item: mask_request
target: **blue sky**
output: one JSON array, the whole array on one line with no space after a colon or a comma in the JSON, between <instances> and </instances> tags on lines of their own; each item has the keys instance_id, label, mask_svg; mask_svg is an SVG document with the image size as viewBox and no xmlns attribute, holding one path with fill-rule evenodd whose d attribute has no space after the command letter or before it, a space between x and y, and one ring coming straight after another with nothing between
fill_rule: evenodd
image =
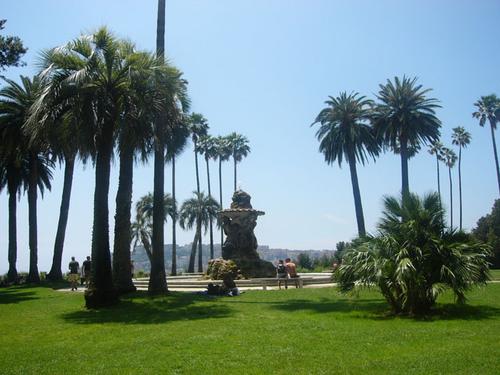
<instances>
[{"instance_id":1,"label":"blue sky","mask_svg":"<svg viewBox=\"0 0 500 375\"><path fill-rule=\"evenodd\" d=\"M334 248L336 242L351 239L357 232L348 166L327 166L318 152L318 142L310 125L329 95L338 95L340 91L356 91L371 98L377 93L379 84L397 75L417 76L422 86L433 88L431 95L441 101L442 141L451 147L451 128L463 125L472 135L472 143L463 155L464 227L471 229L478 218L488 212L498 196L489 128L480 128L472 116L473 104L481 95L500 94L498 32L500 2L492 0L388 1L246 0L167 0L166 29L166 52L172 63L182 70L189 82L192 110L204 114L214 135L224 135L236 130L249 138L252 151L239 167L239 185L251 194L254 207L266 211L255 229L259 243L290 249ZM10 78L36 73L36 61L39 50L63 44L81 33L106 25L119 36L129 38L141 49L154 50L155 44L157 1L108 0L104 1L17 0L2 2L1 18L8 19L4 33L20 36L29 50L24 59L29 65L22 68L11 68L3 74ZM72 254L81 260L90 253L94 176L92 166L79 166L75 176L63 265ZM381 212L381 198L387 194L397 194L401 185L399 158L389 152L358 170L367 230L373 232ZM62 171L55 171L52 191L39 202L39 267L42 272L50 267L62 187ZM410 187L419 194L436 189L435 162L425 149L410 162ZM189 147L178 161L177 188L179 201L189 198L195 187L193 151ZM18 270L28 269L27 198L22 195L18 210ZM0 272L7 271L7 196L3 191L0 195ZM152 190L153 175L152 164L135 168L134 200ZM230 202L233 166L226 164L223 169L224 206ZM110 196L110 224L112 233L118 164L113 166ZM194 234L178 229L178 243L190 243ZM449 209L448 181L442 168L443 199ZM211 166L213 190L219 189L214 162ZM457 173L454 169L454 196L458 196ZM170 227L167 223L165 241L170 243ZM201 168L202 186L206 186L205 170ZM455 198L455 220L458 224L458 202ZM166 177L166 190L170 191L171 179Z\"/></svg>"}]
</instances>

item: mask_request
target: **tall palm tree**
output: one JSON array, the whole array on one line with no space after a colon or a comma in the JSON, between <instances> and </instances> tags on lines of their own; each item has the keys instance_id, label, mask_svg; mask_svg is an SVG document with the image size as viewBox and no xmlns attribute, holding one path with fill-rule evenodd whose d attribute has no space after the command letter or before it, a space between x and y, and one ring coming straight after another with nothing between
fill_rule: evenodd
<instances>
[{"instance_id":1,"label":"tall palm tree","mask_svg":"<svg viewBox=\"0 0 500 375\"><path fill-rule=\"evenodd\" d=\"M467 147L471 140L471 134L462 127L453 128L452 141L453 144L458 145L459 149L458 162L459 186L459 198L460 220L460 225L459 227L462 231L462 200L461 165L461 160L462 148Z\"/></svg>"},{"instance_id":2,"label":"tall palm tree","mask_svg":"<svg viewBox=\"0 0 500 375\"><path fill-rule=\"evenodd\" d=\"M209 128L208 122L207 121L202 114L196 113L192 113L189 118L190 128L194 147L195 159L195 168L196 182L197 192L200 193L199 171L198 164L198 148L197 144L200 137L206 136ZM202 252L202 240L201 235L198 239L198 251L200 255Z\"/></svg>"},{"instance_id":3,"label":"tall palm tree","mask_svg":"<svg viewBox=\"0 0 500 375\"><path fill-rule=\"evenodd\" d=\"M404 75L402 79L395 77L392 83L389 79L385 85L381 84L377 99L381 102L375 106L372 119L377 131L377 135L383 144L390 147L394 152L399 153L401 158L402 194L409 194L408 160L411 155L410 150L418 151L421 144L425 144L439 139L441 121L435 116L435 109L440 107L436 98L427 98L427 95L432 89L423 89L421 85L417 84L417 78L409 78Z\"/></svg>"},{"instance_id":4,"label":"tall palm tree","mask_svg":"<svg viewBox=\"0 0 500 375\"><path fill-rule=\"evenodd\" d=\"M320 142L319 151L324 154L325 160L329 165L337 161L340 167L344 158L349 165L352 185L359 236L365 236L366 232L356 167L356 162L364 163L368 155L374 157L378 154L379 148L372 129L368 122L372 101L356 93L348 94L343 92L337 97L331 97L324 103L328 105L320 112L312 125L319 123L320 127L316 133L316 137Z\"/></svg>"},{"instance_id":5,"label":"tall palm tree","mask_svg":"<svg viewBox=\"0 0 500 375\"><path fill-rule=\"evenodd\" d=\"M120 163L118 191L116 197L116 212L115 217L113 263L113 275L115 287L119 293L126 293L136 290L132 280L130 251L131 239L131 207L134 157L146 163L148 155L152 149L153 132L152 123L153 122L155 87L149 83L153 70L161 68L154 57L150 54L136 52L134 46L130 43L122 43L125 58L135 61L130 64L132 68L129 75L129 87L123 98L122 111L120 115L120 126L117 130L118 150Z\"/></svg>"},{"instance_id":6,"label":"tall palm tree","mask_svg":"<svg viewBox=\"0 0 500 375\"><path fill-rule=\"evenodd\" d=\"M212 198L211 189L210 177L209 160L217 158L217 151L215 138L207 135L202 137L199 139L198 148L199 153L204 156L206 163L207 178L208 194ZM213 221L211 217L209 222L210 248L210 258L213 259L214 257L213 231Z\"/></svg>"},{"instance_id":7,"label":"tall palm tree","mask_svg":"<svg viewBox=\"0 0 500 375\"><path fill-rule=\"evenodd\" d=\"M248 139L244 136L240 134L233 132L227 136L227 140L230 146L234 165L234 191L238 190L237 189L237 163L239 162L250 153L250 148L248 144L249 143Z\"/></svg>"},{"instance_id":8,"label":"tall palm tree","mask_svg":"<svg viewBox=\"0 0 500 375\"><path fill-rule=\"evenodd\" d=\"M191 254L188 268L188 272L194 272L194 268L196 249L196 245L201 237L203 228L206 234L210 218L215 218L220 208L216 200L209 196L205 196L203 192L199 193L195 191L193 193L195 197L187 200L183 203L180 210L179 221L181 228L186 229L191 229L195 224L196 226L195 236L193 241ZM198 260L198 271L202 273L202 258L200 252Z\"/></svg>"},{"instance_id":9,"label":"tall palm tree","mask_svg":"<svg viewBox=\"0 0 500 375\"><path fill-rule=\"evenodd\" d=\"M440 205L441 203L441 196L440 179L440 175L439 162L442 161L443 145L440 141L434 141L430 143L428 152L432 155L436 156L437 181L438 195Z\"/></svg>"},{"instance_id":10,"label":"tall palm tree","mask_svg":"<svg viewBox=\"0 0 500 375\"><path fill-rule=\"evenodd\" d=\"M166 156L166 163L171 162L172 172L172 198L174 202L174 213L172 216L172 262L171 275L173 276L177 275L177 270L176 239L176 228L178 212L176 201L176 157L182 153L187 143L187 139L189 138L190 132L187 121L187 117L183 116L179 122L173 127L168 127L166 139L166 145L167 149Z\"/></svg>"},{"instance_id":11,"label":"tall palm tree","mask_svg":"<svg viewBox=\"0 0 500 375\"><path fill-rule=\"evenodd\" d=\"M218 161L219 177L219 202L221 210L223 208L222 177L222 161L226 161L230 158L231 154L231 149L226 137L220 136L215 138L215 143ZM224 241L224 235L223 231L222 226L220 227L221 243L221 249Z\"/></svg>"},{"instance_id":12,"label":"tall palm tree","mask_svg":"<svg viewBox=\"0 0 500 375\"><path fill-rule=\"evenodd\" d=\"M457 160L457 157L453 150L445 147L443 149L443 160L445 164L448 168L449 179L450 199L450 227L452 230L453 226L453 198L452 179L451 169L454 167Z\"/></svg>"},{"instance_id":13,"label":"tall palm tree","mask_svg":"<svg viewBox=\"0 0 500 375\"><path fill-rule=\"evenodd\" d=\"M162 294L168 292L164 263L164 222L163 201L164 193L164 160L165 156L164 147L164 123L166 122L164 116L160 114L155 120L154 164L154 204L153 227L152 246L153 258L151 264L151 272L148 290L150 294ZM165 42L165 0L158 0L157 26L156 41L156 57L163 62L164 58Z\"/></svg>"},{"instance_id":14,"label":"tall palm tree","mask_svg":"<svg viewBox=\"0 0 500 375\"><path fill-rule=\"evenodd\" d=\"M5 79L7 86L0 90L1 112L1 120L5 126L16 129L11 134L16 134L16 138L10 141L25 146L12 148L19 153L13 157L23 158L27 162L18 165L25 165L27 177L25 187L28 193L29 221L29 235L30 263L28 277L28 282L40 282L38 267L37 214L37 187L43 195L45 188L51 189L50 181L52 177L51 170L55 164L48 157L47 143L41 138L32 137L24 126L30 114L30 109L40 92L42 83L40 77L36 76L32 79L21 76L21 84Z\"/></svg>"},{"instance_id":15,"label":"tall palm tree","mask_svg":"<svg viewBox=\"0 0 500 375\"><path fill-rule=\"evenodd\" d=\"M500 194L500 168L498 158L495 136L496 125L499 120L500 122L500 99L494 94L486 96L482 96L474 105L477 107L477 111L473 112L472 117L479 119L479 124L482 128L487 120L490 125L491 134L495 161L497 178L499 192Z\"/></svg>"},{"instance_id":16,"label":"tall palm tree","mask_svg":"<svg viewBox=\"0 0 500 375\"><path fill-rule=\"evenodd\" d=\"M62 47L48 51L44 56L42 64L45 68L44 74L50 78L52 90L56 90L61 85L75 86L79 88L79 95L85 95L87 102L91 103L83 121L94 136L95 158L95 171L94 214L92 236L92 254L93 262L91 284L85 295L86 304L90 309L112 304L118 301L112 280L110 248L109 243L109 213L108 204L110 169L115 131L118 125L122 101L128 87L131 62L125 58L124 51L119 42L105 27L88 36L83 36Z\"/></svg>"}]
</instances>

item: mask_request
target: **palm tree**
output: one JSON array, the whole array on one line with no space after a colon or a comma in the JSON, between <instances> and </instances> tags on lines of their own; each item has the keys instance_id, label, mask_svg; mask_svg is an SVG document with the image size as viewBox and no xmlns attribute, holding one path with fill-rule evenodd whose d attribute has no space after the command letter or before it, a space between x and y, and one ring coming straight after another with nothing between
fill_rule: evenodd
<instances>
[{"instance_id":1,"label":"palm tree","mask_svg":"<svg viewBox=\"0 0 500 375\"><path fill-rule=\"evenodd\" d=\"M164 184L164 160L165 156L164 147L164 127L165 119L163 115L158 115L155 120L154 164L154 207L153 224L152 247L153 259L152 257L150 279L148 288L149 294L162 294L168 292L164 263L164 214L163 210ZM165 0L158 0L157 26L156 41L156 57L163 62L165 45Z\"/></svg>"},{"instance_id":2,"label":"palm tree","mask_svg":"<svg viewBox=\"0 0 500 375\"><path fill-rule=\"evenodd\" d=\"M210 173L209 164L209 160L218 158L215 138L207 135L200 138L198 145L198 152L205 157L206 164L208 193L209 196L212 197L211 192ZM209 222L210 248L210 259L214 259L213 229L213 221L211 217Z\"/></svg>"},{"instance_id":3,"label":"palm tree","mask_svg":"<svg viewBox=\"0 0 500 375\"><path fill-rule=\"evenodd\" d=\"M439 141L434 141L430 144L428 152L432 155L435 155L436 157L437 182L438 192L439 203L441 204L441 197L440 180L440 176L439 163L442 159L443 148L443 144Z\"/></svg>"},{"instance_id":4,"label":"palm tree","mask_svg":"<svg viewBox=\"0 0 500 375\"><path fill-rule=\"evenodd\" d=\"M131 67L131 62L125 58L126 50L122 48L121 43L104 27L89 36L83 36L60 48L53 49L45 53L42 64L45 68L44 75L48 76L51 83L46 91L55 90L61 86L77 86L79 95L83 95L91 110L85 112L83 122L88 128L88 132L94 134L95 160L95 170L94 215L92 235L92 256L93 262L91 284L85 295L86 305L91 309L115 303L118 299L113 286L111 270L111 261L109 241L108 204L110 169L115 131L118 125L122 100L127 91Z\"/></svg>"},{"instance_id":5,"label":"palm tree","mask_svg":"<svg viewBox=\"0 0 500 375\"><path fill-rule=\"evenodd\" d=\"M342 292L350 291L357 287L377 286L391 307L393 312L412 315L426 313L435 304L436 298L447 289L451 290L460 304L466 301L465 293L475 285L484 284L488 279L488 260L489 250L487 245L477 243L462 232L446 231L443 225L443 211L436 192L421 198L411 193L403 195L401 200L391 197L385 197L383 217L378 225L379 235L362 242L353 244L343 257L342 263L334 275Z\"/></svg>"},{"instance_id":6,"label":"palm tree","mask_svg":"<svg viewBox=\"0 0 500 375\"><path fill-rule=\"evenodd\" d=\"M172 198L174 202L174 213L172 216L172 264L171 275L173 276L177 275L177 270L176 239L176 232L177 216L178 212L176 203L176 167L175 169L176 161L176 157L183 152L190 134L189 128L185 116L183 116L180 122L173 127L168 127L166 141L167 152L166 153L166 162L171 162L172 170Z\"/></svg>"},{"instance_id":7,"label":"palm tree","mask_svg":"<svg viewBox=\"0 0 500 375\"><path fill-rule=\"evenodd\" d=\"M366 232L356 167L356 162L365 163L367 155L374 157L378 154L379 148L371 127L366 122L369 118L372 101L356 93L348 94L343 92L337 97L332 97L324 103L329 105L319 113L312 125L319 123L320 127L316 133L317 138L320 142L319 151L323 153L327 163L331 164L337 161L340 167L344 158L349 163L359 236L365 236Z\"/></svg>"},{"instance_id":8,"label":"palm tree","mask_svg":"<svg viewBox=\"0 0 500 375\"><path fill-rule=\"evenodd\" d=\"M443 150L443 160L445 164L448 168L449 176L450 201L450 228L453 229L453 198L452 179L451 170L455 165L457 158L456 154L451 149L444 147Z\"/></svg>"},{"instance_id":9,"label":"palm tree","mask_svg":"<svg viewBox=\"0 0 500 375\"><path fill-rule=\"evenodd\" d=\"M388 80L385 85L381 84L377 97L380 102L374 110L372 119L379 138L384 145L388 146L395 152L401 155L402 190L403 194L409 194L408 160L411 156L410 150L418 151L421 144L425 144L439 139L441 122L435 115L435 108L439 108L437 99L427 98L426 94L432 89L423 89L421 85L416 84L417 78L408 78L404 75L402 79L394 77L394 83Z\"/></svg>"},{"instance_id":10,"label":"palm tree","mask_svg":"<svg viewBox=\"0 0 500 375\"><path fill-rule=\"evenodd\" d=\"M131 207L134 157L146 163L148 155L152 149L153 129L151 125L153 121L155 94L155 88L151 83L152 70L161 68L157 64L157 60L149 54L136 52L134 46L129 43L123 43L122 48L126 50L124 54L126 59L134 60L129 77L129 85L128 92L124 95L120 120L121 125L118 129L118 149L120 164L118 189L116 197L116 212L115 217L113 263L113 275L115 287L119 293L127 293L136 290L132 280L130 251L131 239Z\"/></svg>"},{"instance_id":11,"label":"palm tree","mask_svg":"<svg viewBox=\"0 0 500 375\"><path fill-rule=\"evenodd\" d=\"M149 193L148 194L140 198L136 205L136 220L131 226L131 235L134 242L134 247L136 247L138 242L141 241L143 245L149 260L152 262L152 251L151 247L152 233L152 226L154 210L154 198L153 194ZM164 221L167 222L167 215L174 219L175 215L175 203L173 199L169 194L165 194L163 202L165 216Z\"/></svg>"},{"instance_id":12,"label":"palm tree","mask_svg":"<svg viewBox=\"0 0 500 375\"><path fill-rule=\"evenodd\" d=\"M211 218L215 218L220 208L216 200L209 196L205 196L203 192L199 193L195 191L193 193L195 197L187 200L183 203L180 210L179 221L181 228L186 229L191 229L195 224L196 226L195 236L193 241L191 254L189 263L188 272L194 272L194 265L196 250L196 246L202 234L202 228L204 229L204 233L206 233L210 219ZM200 252L198 260L198 271L202 272L202 255Z\"/></svg>"},{"instance_id":13,"label":"palm tree","mask_svg":"<svg viewBox=\"0 0 500 375\"><path fill-rule=\"evenodd\" d=\"M233 132L227 136L227 140L231 149L231 154L233 158L234 168L234 191L238 190L237 189L237 163L241 162L242 158L247 156L250 152L250 148L248 144L249 143L248 139L244 136L240 134Z\"/></svg>"},{"instance_id":14,"label":"palm tree","mask_svg":"<svg viewBox=\"0 0 500 375\"><path fill-rule=\"evenodd\" d=\"M231 155L231 150L228 142L226 137L219 136L215 138L215 143L218 161L219 171L219 200L220 208L223 209L222 190L222 162L228 160ZM221 244L221 249L224 241L224 236L222 227L220 227L221 241L220 246Z\"/></svg>"},{"instance_id":15,"label":"palm tree","mask_svg":"<svg viewBox=\"0 0 500 375\"><path fill-rule=\"evenodd\" d=\"M26 176L25 188L28 192L29 222L29 232L30 264L28 276L28 282L40 282L38 267L37 216L37 187L43 195L45 188L51 189L50 181L52 177L51 169L54 165L53 161L48 158L46 143L42 138L32 137L24 126L28 119L30 109L40 92L42 83L40 77L29 78L21 76L21 85L11 80L4 79L7 84L0 92L1 114L2 127L9 127L16 138L10 141L24 146L12 148L17 151L12 157L26 160L17 164L26 167L25 172L21 172Z\"/></svg>"},{"instance_id":16,"label":"palm tree","mask_svg":"<svg viewBox=\"0 0 500 375\"><path fill-rule=\"evenodd\" d=\"M477 111L473 112L472 117L479 119L479 124L482 128L488 119L490 126L496 169L499 192L500 194L500 169L496 145L495 135L496 125L500 118L500 99L494 94L486 96L482 96L474 105L477 107Z\"/></svg>"},{"instance_id":17,"label":"palm tree","mask_svg":"<svg viewBox=\"0 0 500 375\"><path fill-rule=\"evenodd\" d=\"M462 148L467 147L471 140L471 134L462 127L453 128L452 143L459 146L458 166L459 180L459 198L460 220L460 225L459 227L462 231L462 194L461 171L461 158Z\"/></svg>"}]
</instances>

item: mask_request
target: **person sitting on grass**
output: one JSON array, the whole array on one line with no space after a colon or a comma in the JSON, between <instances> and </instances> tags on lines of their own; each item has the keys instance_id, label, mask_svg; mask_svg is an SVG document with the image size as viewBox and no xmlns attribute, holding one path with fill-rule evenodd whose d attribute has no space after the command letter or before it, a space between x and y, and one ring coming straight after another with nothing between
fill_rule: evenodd
<instances>
[{"instance_id":1,"label":"person sitting on grass","mask_svg":"<svg viewBox=\"0 0 500 375\"><path fill-rule=\"evenodd\" d=\"M279 289L281 289L281 285L284 280L285 289L289 288L288 287L287 278L287 271L285 266L283 260L280 259L276 268L278 281L278 285Z\"/></svg>"},{"instance_id":2,"label":"person sitting on grass","mask_svg":"<svg viewBox=\"0 0 500 375\"><path fill-rule=\"evenodd\" d=\"M68 279L70 281L71 285L71 291L77 290L78 283L79 279L79 274L78 272L79 268L79 264L75 259L75 257L71 257L71 262L70 262L68 267L70 271Z\"/></svg>"},{"instance_id":3,"label":"person sitting on grass","mask_svg":"<svg viewBox=\"0 0 500 375\"><path fill-rule=\"evenodd\" d=\"M294 264L290 258L286 258L285 261L285 267L289 278L294 280L296 288L300 287L299 286L299 279L298 281L299 275L297 274L295 262Z\"/></svg>"}]
</instances>

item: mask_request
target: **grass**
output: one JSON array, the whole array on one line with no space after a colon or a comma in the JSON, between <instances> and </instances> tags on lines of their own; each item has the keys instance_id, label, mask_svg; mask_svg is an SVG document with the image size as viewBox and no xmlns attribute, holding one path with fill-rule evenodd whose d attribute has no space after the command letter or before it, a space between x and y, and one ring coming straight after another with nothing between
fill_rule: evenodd
<instances>
[{"instance_id":1,"label":"grass","mask_svg":"<svg viewBox=\"0 0 500 375\"><path fill-rule=\"evenodd\" d=\"M55 291L47 287L13 287L0 289L0 368L2 374L84 374L91 373L124 374L349 374L500 374L500 284L491 284L470 293L469 305L455 306L450 295L441 297L436 313L427 318L413 319L386 315L386 304L377 291L362 291L358 298L341 296L332 288L248 292L238 297L212 298L185 293L173 293L166 297L152 299L141 293L125 298L117 307L90 312L83 308L83 294Z\"/></svg>"},{"instance_id":2,"label":"grass","mask_svg":"<svg viewBox=\"0 0 500 375\"><path fill-rule=\"evenodd\" d=\"M490 272L491 279L496 281L500 281L500 269L491 269Z\"/></svg>"}]
</instances>

